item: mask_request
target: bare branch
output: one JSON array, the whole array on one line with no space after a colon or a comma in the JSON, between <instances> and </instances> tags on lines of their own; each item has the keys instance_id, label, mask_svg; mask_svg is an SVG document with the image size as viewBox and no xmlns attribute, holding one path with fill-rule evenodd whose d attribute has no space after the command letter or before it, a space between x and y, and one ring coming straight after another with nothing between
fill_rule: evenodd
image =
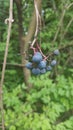
<instances>
[{"instance_id":1,"label":"bare branch","mask_svg":"<svg viewBox=\"0 0 73 130\"><path fill-rule=\"evenodd\" d=\"M36 17L36 28L34 36L34 39L31 45L33 48L33 46L35 43L37 39L38 32L39 22L40 15L37 7L37 2L34 0L35 11L36 15L35 13Z\"/></svg>"},{"instance_id":2,"label":"bare branch","mask_svg":"<svg viewBox=\"0 0 73 130\"><path fill-rule=\"evenodd\" d=\"M72 46L73 46L73 39L72 41L63 46L60 46L58 49L61 51ZM51 54L47 53L47 58L53 55L53 52L49 53Z\"/></svg>"},{"instance_id":3,"label":"bare branch","mask_svg":"<svg viewBox=\"0 0 73 130\"><path fill-rule=\"evenodd\" d=\"M24 64L12 63L6 63L7 66L11 66L18 67L20 68L25 67ZM64 50L62 49L68 48L72 46L73 46L73 39L71 42L66 44L66 45L59 47L59 50ZM48 54L46 54L50 56L54 54L52 53ZM0 63L2 65L4 63ZM43 57L45 56L43 55L42 53ZM40 51L41 53L41 50Z\"/></svg>"},{"instance_id":4,"label":"bare branch","mask_svg":"<svg viewBox=\"0 0 73 130\"><path fill-rule=\"evenodd\" d=\"M25 67L23 64L13 63L6 63L7 67L8 66L20 67L20 68ZM3 65L3 63L0 63L0 65Z\"/></svg>"},{"instance_id":5,"label":"bare branch","mask_svg":"<svg viewBox=\"0 0 73 130\"><path fill-rule=\"evenodd\" d=\"M64 9L61 15L61 16L57 30L55 34L53 42L55 42L58 36L58 34L60 30L61 25L65 15L66 10Z\"/></svg>"},{"instance_id":6,"label":"bare branch","mask_svg":"<svg viewBox=\"0 0 73 130\"><path fill-rule=\"evenodd\" d=\"M69 9L73 4L73 2L67 6L67 9Z\"/></svg>"},{"instance_id":7,"label":"bare branch","mask_svg":"<svg viewBox=\"0 0 73 130\"><path fill-rule=\"evenodd\" d=\"M68 24L64 32L63 37L63 39L66 34L69 28L73 21L73 19L72 17Z\"/></svg>"},{"instance_id":8,"label":"bare branch","mask_svg":"<svg viewBox=\"0 0 73 130\"><path fill-rule=\"evenodd\" d=\"M4 118L3 105L3 99L2 95L3 97L2 93L2 89L4 80L5 72L6 64L8 52L9 43L10 39L10 35L11 29L13 18L12 12L13 8L13 0L10 0L10 5L9 14L9 18L7 19L8 25L7 39L6 43L6 47L5 52L3 65L2 72L1 80L0 85L0 105L2 118L2 130L5 130L4 123Z\"/></svg>"},{"instance_id":9,"label":"bare branch","mask_svg":"<svg viewBox=\"0 0 73 130\"><path fill-rule=\"evenodd\" d=\"M56 15L58 15L58 11L56 5L55 0L52 0L52 3L53 9Z\"/></svg>"},{"instance_id":10,"label":"bare branch","mask_svg":"<svg viewBox=\"0 0 73 130\"><path fill-rule=\"evenodd\" d=\"M60 17L59 24L58 24L58 27L54 37L54 39L53 42L55 42L58 36L66 11L73 5L73 2L71 4L68 5L67 2L66 5L63 7L63 9L62 9L63 11L62 11L61 18ZM71 24L71 23L68 23ZM70 26L70 25L67 25ZM71 21L70 22L71 22ZM67 28L68 28L68 27Z\"/></svg>"}]
</instances>

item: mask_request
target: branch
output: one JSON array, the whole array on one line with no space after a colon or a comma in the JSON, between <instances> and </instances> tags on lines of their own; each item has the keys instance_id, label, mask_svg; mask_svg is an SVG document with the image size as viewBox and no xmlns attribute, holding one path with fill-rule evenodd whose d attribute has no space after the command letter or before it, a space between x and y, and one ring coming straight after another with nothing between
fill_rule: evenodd
<instances>
[{"instance_id":1,"label":"branch","mask_svg":"<svg viewBox=\"0 0 73 130\"><path fill-rule=\"evenodd\" d=\"M31 20L29 26L27 35L22 38L22 40L24 44L24 52L25 52L29 53L29 49L28 51L30 43L31 42L35 32L36 26L36 14L35 9L34 9ZM30 71L26 69L28 68L24 68L25 79L27 84L29 84L26 86L30 87L27 89L31 88L32 86L33 85L29 83L29 79L30 77L29 73ZM41 6L42 0L36 0L37 4L37 7L40 14L41 11ZM24 67L25 65L27 62L27 61L28 60L24 59ZM26 56L27 58L28 54L26 54ZM28 91L29 91L30 90L28 90Z\"/></svg>"},{"instance_id":2,"label":"branch","mask_svg":"<svg viewBox=\"0 0 73 130\"><path fill-rule=\"evenodd\" d=\"M12 66L21 68L26 66L22 65L24 64L12 63L6 63L7 66ZM3 63L0 63L0 65L3 65Z\"/></svg>"},{"instance_id":3,"label":"branch","mask_svg":"<svg viewBox=\"0 0 73 130\"><path fill-rule=\"evenodd\" d=\"M54 37L53 42L55 42L58 36L62 23L66 12L73 4L73 1L72 3L68 5L66 4L63 8L63 9L60 20L58 26L57 30Z\"/></svg>"},{"instance_id":4,"label":"branch","mask_svg":"<svg viewBox=\"0 0 73 130\"><path fill-rule=\"evenodd\" d=\"M52 2L53 9L56 15L58 15L58 13L56 5L55 0L51 0Z\"/></svg>"},{"instance_id":5,"label":"branch","mask_svg":"<svg viewBox=\"0 0 73 130\"><path fill-rule=\"evenodd\" d=\"M58 36L62 23L63 20L65 15L66 10L64 9L61 15L61 16L58 26L57 30L54 37L53 42L55 42Z\"/></svg>"},{"instance_id":6,"label":"branch","mask_svg":"<svg viewBox=\"0 0 73 130\"><path fill-rule=\"evenodd\" d=\"M73 2L67 6L67 9L69 9L73 4Z\"/></svg>"},{"instance_id":7,"label":"branch","mask_svg":"<svg viewBox=\"0 0 73 130\"><path fill-rule=\"evenodd\" d=\"M62 46L58 48L60 51L66 48L68 48L72 46L73 46L73 39L69 44ZM50 53L47 53L47 58L48 58L53 55L53 51L52 53L48 54Z\"/></svg>"},{"instance_id":8,"label":"branch","mask_svg":"<svg viewBox=\"0 0 73 130\"><path fill-rule=\"evenodd\" d=\"M11 28L13 20L12 10L13 6L13 0L10 0L10 7L9 11L10 15L8 19L4 20L6 21L4 22L9 24L8 29L7 36L6 47L5 51L4 60L2 72L1 82L1 86L3 86L4 77L6 64L8 52L9 42L10 40Z\"/></svg>"},{"instance_id":9,"label":"branch","mask_svg":"<svg viewBox=\"0 0 73 130\"><path fill-rule=\"evenodd\" d=\"M73 116L73 109L71 109L69 110L64 112L59 116L61 117L58 117L55 123L55 125L56 125L63 122L67 120L72 116Z\"/></svg>"},{"instance_id":10,"label":"branch","mask_svg":"<svg viewBox=\"0 0 73 130\"><path fill-rule=\"evenodd\" d=\"M68 24L64 32L63 37L64 38L69 28L73 21L73 19L72 17Z\"/></svg>"},{"instance_id":11,"label":"branch","mask_svg":"<svg viewBox=\"0 0 73 130\"><path fill-rule=\"evenodd\" d=\"M37 37L39 29L39 25L40 15L37 7L37 3L36 0L34 0L35 11L36 19L36 31L35 29L34 39L31 45L31 47L32 49L37 40Z\"/></svg>"},{"instance_id":12,"label":"branch","mask_svg":"<svg viewBox=\"0 0 73 130\"><path fill-rule=\"evenodd\" d=\"M11 66L18 67L20 68L25 67L24 64L12 63L6 63L7 66ZM64 50L62 49L68 48L72 46L73 46L73 41L70 42L70 43L59 48L59 50ZM3 63L0 63L0 65L3 65ZM50 55L51 56L53 53L50 54ZM42 53L43 57L45 56L43 55ZM40 51L41 51L41 50L40 49ZM48 55L48 54L47 53L47 55Z\"/></svg>"},{"instance_id":13,"label":"branch","mask_svg":"<svg viewBox=\"0 0 73 130\"><path fill-rule=\"evenodd\" d=\"M32 15L31 21L29 25L28 33L23 39L23 40L25 44L25 52L27 52L27 48L28 48L32 38L34 35L34 34L36 27L36 14L35 9ZM37 4L37 7L40 14L41 8L41 4L42 0L36 0Z\"/></svg>"},{"instance_id":14,"label":"branch","mask_svg":"<svg viewBox=\"0 0 73 130\"><path fill-rule=\"evenodd\" d=\"M1 80L0 85L0 105L2 117L2 130L5 130L4 123L4 118L3 107L3 103L2 90L4 80L5 72L6 64L8 52L8 50L10 38L11 26L12 26L13 18L12 12L13 6L13 0L10 0L10 5L9 14L9 18L5 20L6 21L4 22L9 24L8 29L7 36L6 47L5 52L3 65L2 72Z\"/></svg>"},{"instance_id":15,"label":"branch","mask_svg":"<svg viewBox=\"0 0 73 130\"><path fill-rule=\"evenodd\" d=\"M19 25L18 23L19 31L19 36L20 46L21 50L20 51L22 58L22 64L24 64L24 67L27 62L28 61L24 58L28 56L29 51L28 48L29 50L29 45L34 35L36 27L36 17L35 13L36 15L35 9L34 9L31 20L30 21L30 22L27 35L25 36L23 36L23 27L21 26L22 24L22 7L21 2L23 1L19 0L21 1L17 0L14 0L15 4L16 3L18 16ZM29 82L30 75L30 71L26 68L25 67L23 68L24 78L25 84L27 85L28 89L32 86L31 85ZM40 12L41 10L41 1L43 0L36 0L37 4L38 11Z\"/></svg>"},{"instance_id":16,"label":"branch","mask_svg":"<svg viewBox=\"0 0 73 130\"><path fill-rule=\"evenodd\" d=\"M69 44L59 47L59 50L62 50L69 47L73 46L73 39Z\"/></svg>"}]
</instances>

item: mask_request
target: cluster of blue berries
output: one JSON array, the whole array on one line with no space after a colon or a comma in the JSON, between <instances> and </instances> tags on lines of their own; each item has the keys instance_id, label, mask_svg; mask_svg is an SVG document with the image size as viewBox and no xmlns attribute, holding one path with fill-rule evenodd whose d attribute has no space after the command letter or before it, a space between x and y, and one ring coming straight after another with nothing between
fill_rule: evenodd
<instances>
[{"instance_id":1,"label":"cluster of blue berries","mask_svg":"<svg viewBox=\"0 0 73 130\"><path fill-rule=\"evenodd\" d=\"M52 60L50 63L50 65L47 65L47 59L45 58L43 58L42 54L38 51L36 52L35 53L32 58L32 62L28 62L25 67L31 70L32 74L37 75L46 73L47 71L51 71L53 66L54 66L58 63L57 62L56 60ZM58 49L54 51L53 54L55 55L59 55L59 50Z\"/></svg>"}]
</instances>

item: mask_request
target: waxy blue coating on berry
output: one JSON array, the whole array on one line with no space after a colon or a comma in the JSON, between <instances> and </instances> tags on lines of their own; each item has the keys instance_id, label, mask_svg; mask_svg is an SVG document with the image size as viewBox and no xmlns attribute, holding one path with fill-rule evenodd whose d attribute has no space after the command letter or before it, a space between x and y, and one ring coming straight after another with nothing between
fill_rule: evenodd
<instances>
[{"instance_id":1,"label":"waxy blue coating on berry","mask_svg":"<svg viewBox=\"0 0 73 130\"><path fill-rule=\"evenodd\" d=\"M51 66L47 66L46 70L49 71L53 70L52 69L52 67Z\"/></svg>"},{"instance_id":2,"label":"waxy blue coating on berry","mask_svg":"<svg viewBox=\"0 0 73 130\"><path fill-rule=\"evenodd\" d=\"M40 73L40 69L38 68L34 68L33 67L32 72L34 75L39 75Z\"/></svg>"},{"instance_id":3,"label":"waxy blue coating on berry","mask_svg":"<svg viewBox=\"0 0 73 130\"><path fill-rule=\"evenodd\" d=\"M29 62L25 65L26 68L31 69L32 69L32 64L33 63Z\"/></svg>"},{"instance_id":4,"label":"waxy blue coating on berry","mask_svg":"<svg viewBox=\"0 0 73 130\"><path fill-rule=\"evenodd\" d=\"M57 63L57 61L56 60L52 60L51 62L51 66L55 66Z\"/></svg>"},{"instance_id":5,"label":"waxy blue coating on berry","mask_svg":"<svg viewBox=\"0 0 73 130\"><path fill-rule=\"evenodd\" d=\"M58 49L57 48L54 52L55 55L59 55L59 53L60 53Z\"/></svg>"},{"instance_id":6,"label":"waxy blue coating on berry","mask_svg":"<svg viewBox=\"0 0 73 130\"><path fill-rule=\"evenodd\" d=\"M39 52L34 53L37 55L41 55L41 53Z\"/></svg>"},{"instance_id":7,"label":"waxy blue coating on berry","mask_svg":"<svg viewBox=\"0 0 73 130\"><path fill-rule=\"evenodd\" d=\"M46 66L47 62L44 60L43 61L39 61L41 62L38 64L38 66L40 69L46 68Z\"/></svg>"},{"instance_id":8,"label":"waxy blue coating on berry","mask_svg":"<svg viewBox=\"0 0 73 130\"><path fill-rule=\"evenodd\" d=\"M46 73L46 69L41 69L40 73L41 71L41 75L42 74Z\"/></svg>"},{"instance_id":9,"label":"waxy blue coating on berry","mask_svg":"<svg viewBox=\"0 0 73 130\"><path fill-rule=\"evenodd\" d=\"M40 63L38 62L42 61L42 56L40 52L36 52L32 58L32 61L36 63Z\"/></svg>"}]
</instances>

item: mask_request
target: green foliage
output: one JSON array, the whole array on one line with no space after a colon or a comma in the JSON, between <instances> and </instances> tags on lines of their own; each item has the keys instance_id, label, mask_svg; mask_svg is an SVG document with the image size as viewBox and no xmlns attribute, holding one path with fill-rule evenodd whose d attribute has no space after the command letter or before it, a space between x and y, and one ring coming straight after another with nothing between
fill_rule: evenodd
<instances>
[{"instance_id":1,"label":"green foliage","mask_svg":"<svg viewBox=\"0 0 73 130\"><path fill-rule=\"evenodd\" d=\"M73 126L73 116L71 115L72 116L68 119L65 119L65 121L60 121L62 122L57 124L58 120L57 122L58 117L62 115L62 113L63 113L73 108L73 100L72 102L73 94L73 85L72 78L66 78L63 76L58 75L57 80L56 78L56 83L53 83L51 79L49 79L47 73L44 77L43 75L38 78L34 78L30 79L30 81L33 85L33 87L28 94L28 92L26 92L27 87L23 84L18 86L14 89L12 91L8 91L8 90L4 85L4 97L5 115L5 125L7 130L17 130L15 129L21 130L25 129L28 130L30 129L35 130L53 130L72 130Z\"/></svg>"},{"instance_id":2,"label":"green foliage","mask_svg":"<svg viewBox=\"0 0 73 130\"><path fill-rule=\"evenodd\" d=\"M68 26L71 21L73 17L73 5L67 10L64 16L64 18L60 26L59 23L61 19L64 12L65 6L67 4L69 5L73 3L73 0L49 0L51 1L46 0L42 2L42 9L45 13L42 13L42 22L43 26L41 31L38 35L38 39L40 43L43 53L47 55L49 54L56 49L60 49L60 54L58 58L57 57L58 62L58 66L57 66L53 69L52 73L47 73L47 74L36 77L31 76L29 82L32 83L32 87L28 93L27 90L27 86L23 83L24 77L21 67L15 66L12 64L21 64L20 46L19 39L18 20L17 9L15 3L14 6L14 13L13 11L14 22L12 27L11 36L8 54L7 63L5 74L4 91L4 106L5 120L5 124L6 130L73 130L73 115L69 114L68 115L68 111L73 110L73 100L72 102L73 96L73 20L69 27ZM0 5L0 76L1 78L2 70L2 66L4 55L6 43L7 31L7 25L5 25L4 20L9 17L8 16L9 6L9 2L0 0ZM30 0L22 0L22 7L23 25L24 35L28 34L27 33L31 17L33 10L33 0L29 1ZM56 33L59 27L60 27L56 40L53 42ZM12 65L8 65L9 62ZM1 120L1 114L0 116L0 122ZM66 34L64 35L65 30ZM65 114L66 112L66 116L65 118ZM72 43L71 45L69 44ZM52 58L51 56L50 59Z\"/></svg>"}]
</instances>

